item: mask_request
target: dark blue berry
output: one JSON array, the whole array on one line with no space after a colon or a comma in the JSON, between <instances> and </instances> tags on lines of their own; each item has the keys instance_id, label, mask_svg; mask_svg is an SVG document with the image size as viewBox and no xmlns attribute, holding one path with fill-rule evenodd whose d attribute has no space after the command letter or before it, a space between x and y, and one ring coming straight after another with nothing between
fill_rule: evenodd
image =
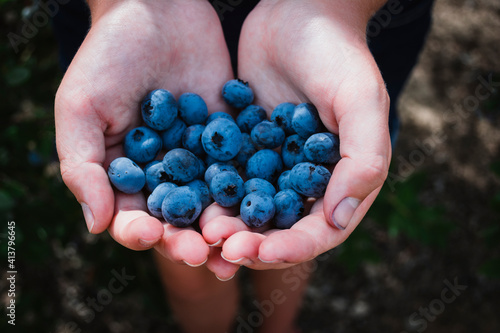
<instances>
[{"instance_id":1,"label":"dark blue berry","mask_svg":"<svg viewBox=\"0 0 500 333\"><path fill-rule=\"evenodd\" d=\"M235 123L229 120L221 118L217 118L208 124L202 134L202 142L205 152L214 158L221 161L228 161L235 157L238 153L242 145L241 138L241 131Z\"/></svg>"},{"instance_id":2,"label":"dark blue berry","mask_svg":"<svg viewBox=\"0 0 500 333\"><path fill-rule=\"evenodd\" d=\"M306 157L304 154L304 148L305 140L298 135L294 134L286 138L282 146L281 151L283 162L286 168L290 169L297 164L302 162L307 161Z\"/></svg>"},{"instance_id":3,"label":"dark blue berry","mask_svg":"<svg viewBox=\"0 0 500 333\"><path fill-rule=\"evenodd\" d=\"M215 175L212 179L209 186L211 194L213 198L220 206L225 207L231 207L239 204L245 195L244 183L241 177L237 173L230 171L224 171Z\"/></svg>"},{"instance_id":4,"label":"dark blue berry","mask_svg":"<svg viewBox=\"0 0 500 333\"><path fill-rule=\"evenodd\" d=\"M194 93L183 93L179 98L177 103L178 105L179 115L182 119L188 126L196 124L204 124L208 116L208 109L206 104L202 97Z\"/></svg>"},{"instance_id":5,"label":"dark blue berry","mask_svg":"<svg viewBox=\"0 0 500 333\"><path fill-rule=\"evenodd\" d=\"M254 154L248 161L246 167L246 175L248 179L255 178L261 178L273 183L277 180L283 169L283 164L280 155L276 152L272 150L268 149L263 149Z\"/></svg>"},{"instance_id":6,"label":"dark blue berry","mask_svg":"<svg viewBox=\"0 0 500 333\"><path fill-rule=\"evenodd\" d=\"M283 229L287 229L291 227L304 216L304 206L302 197L298 193L291 189L287 189L277 193L273 200L276 210L274 218L274 223L277 228Z\"/></svg>"},{"instance_id":7,"label":"dark blue berry","mask_svg":"<svg viewBox=\"0 0 500 333\"><path fill-rule=\"evenodd\" d=\"M331 174L328 169L320 165L313 164L309 162L302 162L293 167L290 174L290 183L295 191L305 196L318 198L323 196L331 176Z\"/></svg>"},{"instance_id":8,"label":"dark blue berry","mask_svg":"<svg viewBox=\"0 0 500 333\"><path fill-rule=\"evenodd\" d=\"M162 214L165 221L177 227L185 227L189 226L197 219L201 212L202 206L199 195L188 186L182 186L173 189L167 193L162 203Z\"/></svg>"},{"instance_id":9,"label":"dark blue berry","mask_svg":"<svg viewBox=\"0 0 500 333\"><path fill-rule=\"evenodd\" d=\"M317 133L309 137L305 143L304 150L304 154L308 160L314 163L318 163L331 164L337 163L341 158L339 150L339 137L331 133Z\"/></svg>"},{"instance_id":10,"label":"dark blue berry","mask_svg":"<svg viewBox=\"0 0 500 333\"><path fill-rule=\"evenodd\" d=\"M155 159L162 147L162 141L159 135L152 129L145 127L138 127L128 132L124 140L124 152L127 157L138 163L147 163Z\"/></svg>"},{"instance_id":11,"label":"dark blue berry","mask_svg":"<svg viewBox=\"0 0 500 333\"><path fill-rule=\"evenodd\" d=\"M254 96L252 89L249 87L248 83L238 79L228 81L223 87L222 92L222 96L225 102L231 106L241 109L245 108L253 102Z\"/></svg>"},{"instance_id":12,"label":"dark blue berry","mask_svg":"<svg viewBox=\"0 0 500 333\"><path fill-rule=\"evenodd\" d=\"M292 127L297 134L306 139L313 134L318 132L321 127L321 123L318 112L315 106L309 103L302 103L295 107L292 119Z\"/></svg>"},{"instance_id":13,"label":"dark blue berry","mask_svg":"<svg viewBox=\"0 0 500 333\"><path fill-rule=\"evenodd\" d=\"M250 227L258 228L263 226L269 222L273 217L275 213L275 208L273 198L266 193L262 191L256 191L258 192L253 192L245 196L242 201L240 207L240 215L244 223Z\"/></svg>"},{"instance_id":14,"label":"dark blue berry","mask_svg":"<svg viewBox=\"0 0 500 333\"><path fill-rule=\"evenodd\" d=\"M108 168L107 173L110 180L113 185L120 191L128 194L137 193L144 187L145 183L145 175L142 169L134 162L130 159L125 157L119 157L111 162Z\"/></svg>"},{"instance_id":15,"label":"dark blue berry","mask_svg":"<svg viewBox=\"0 0 500 333\"><path fill-rule=\"evenodd\" d=\"M141 107L142 116L145 123L150 127L156 130L161 131L168 129L172 125L178 114L177 104L173 95L169 91L162 89L158 89L149 93L142 102Z\"/></svg>"},{"instance_id":16,"label":"dark blue berry","mask_svg":"<svg viewBox=\"0 0 500 333\"><path fill-rule=\"evenodd\" d=\"M267 117L266 111L262 107L255 105L250 105L243 110L242 110L236 119L236 122L240 129L242 133L250 133L253 128L259 123L266 119Z\"/></svg>"},{"instance_id":17,"label":"dark blue berry","mask_svg":"<svg viewBox=\"0 0 500 333\"><path fill-rule=\"evenodd\" d=\"M285 134L284 130L273 122L265 120L256 125L251 132L251 138L254 143L257 147L271 149L279 147L284 142L285 138Z\"/></svg>"}]
</instances>

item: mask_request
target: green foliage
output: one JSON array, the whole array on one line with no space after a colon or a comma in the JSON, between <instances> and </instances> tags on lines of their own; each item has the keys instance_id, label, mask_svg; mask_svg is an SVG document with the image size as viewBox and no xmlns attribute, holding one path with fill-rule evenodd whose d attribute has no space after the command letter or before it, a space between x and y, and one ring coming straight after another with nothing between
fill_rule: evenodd
<instances>
[{"instance_id":1,"label":"green foliage","mask_svg":"<svg viewBox=\"0 0 500 333\"><path fill-rule=\"evenodd\" d=\"M419 196L422 191L427 176L423 173L418 173L411 176L406 180L398 185L395 191L391 192L386 185L383 187L372 209L371 216L381 225L386 229L390 236L395 237L401 234L426 245L444 248L447 244L448 235L455 227L453 223L447 219L444 208L438 204L430 206L422 204Z\"/></svg>"},{"instance_id":2,"label":"green foliage","mask_svg":"<svg viewBox=\"0 0 500 333\"><path fill-rule=\"evenodd\" d=\"M338 259L350 272L355 272L363 262L378 262L382 258L373 237L373 227L384 232L393 238L405 236L421 244L442 249L446 246L449 234L454 228L454 224L447 219L445 209L437 204L430 206L423 204L419 197L425 184L426 176L423 172L412 176L399 184L394 192L390 191L388 187L384 186L368 213L367 218L376 221L375 225L370 229L362 222L344 243L337 249Z\"/></svg>"},{"instance_id":3,"label":"green foliage","mask_svg":"<svg viewBox=\"0 0 500 333\"><path fill-rule=\"evenodd\" d=\"M377 250L373 240L372 235L362 223L361 223L343 244L339 246L337 250L338 260L343 266L347 268L350 273L354 273L359 269L361 264L365 262L373 262L371 263L379 262L381 258L380 254Z\"/></svg>"}]
</instances>

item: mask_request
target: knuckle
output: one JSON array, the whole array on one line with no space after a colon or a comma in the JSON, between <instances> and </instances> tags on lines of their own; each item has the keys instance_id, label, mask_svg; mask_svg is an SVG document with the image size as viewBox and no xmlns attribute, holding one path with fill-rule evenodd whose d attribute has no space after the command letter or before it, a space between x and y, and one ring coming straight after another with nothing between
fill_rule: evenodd
<instances>
[{"instance_id":1,"label":"knuckle","mask_svg":"<svg viewBox=\"0 0 500 333\"><path fill-rule=\"evenodd\" d=\"M384 182L388 175L389 163L388 159L384 156L380 155L373 155L367 159L363 165L363 170L362 172L366 180L374 184L375 187L381 186Z\"/></svg>"}]
</instances>

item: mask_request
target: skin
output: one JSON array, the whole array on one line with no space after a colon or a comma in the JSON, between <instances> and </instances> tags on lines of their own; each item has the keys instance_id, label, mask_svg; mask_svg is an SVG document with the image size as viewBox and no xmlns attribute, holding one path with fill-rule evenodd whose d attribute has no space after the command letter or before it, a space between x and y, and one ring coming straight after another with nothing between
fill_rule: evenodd
<instances>
[{"instance_id":1,"label":"skin","mask_svg":"<svg viewBox=\"0 0 500 333\"><path fill-rule=\"evenodd\" d=\"M114 191L107 178L106 170L110 162L118 156L123 156L122 141L128 131L141 124L138 106L146 94L153 89L162 88L168 89L177 97L185 91L193 91L200 94L212 110L225 110L219 89L232 75L229 57L215 11L204 0L181 0L162 3L131 1L90 2L92 13L92 28L68 70L57 92L55 104L56 136L63 180L79 201L89 207L91 212L85 216L91 233L100 233L107 230L116 241L132 250L144 250L154 246L165 256L177 262L184 260L192 264L205 262L210 249L200 234L190 230L181 230L167 226L147 213L146 202L143 194L127 195ZM169 244L186 241L190 249L176 249ZM190 33L194 29L207 31L208 37ZM176 28L172 29L160 23L170 20ZM163 54L160 58L150 54ZM115 22L127 22L126 26ZM179 35L179 31L185 31L184 35ZM134 29L134 24L141 27Z\"/></svg>"},{"instance_id":2,"label":"skin","mask_svg":"<svg viewBox=\"0 0 500 333\"><path fill-rule=\"evenodd\" d=\"M382 78L365 40L365 29L368 19L382 5L382 1L311 1L307 2L280 0L269 0L260 2L244 23L239 46L239 76L244 80L251 82L257 99L255 103L270 111L282 101L313 103L318 109L322 121L328 130L340 136L342 159L335 168L324 198L316 201L309 214L288 230L270 230L263 234L252 232L235 218L225 227L215 218L203 230L203 235L208 242L224 239L223 254L226 259L254 269L274 269L287 267L308 261L342 243L358 225L377 195L387 175L391 152L388 124L389 99ZM333 223L332 214L342 200L351 197L361 202L351 218L345 230L338 229ZM248 244L244 248L238 244Z\"/></svg>"},{"instance_id":3,"label":"skin","mask_svg":"<svg viewBox=\"0 0 500 333\"><path fill-rule=\"evenodd\" d=\"M232 77L229 56L217 15L207 0L139 1L94 1L89 1L92 14L92 27L61 83L55 102L56 138L63 180L82 205L89 231L96 234L107 230L117 242L133 250L155 249L160 273L173 308L185 332L225 331L232 324L238 299L237 283L218 281L231 279L242 265L254 269L258 300L266 299L272 290L279 289L289 292L280 277L325 252L342 243L357 226L377 195L386 177L391 153L387 121L389 104L383 81L365 42L365 27L370 16L382 5L383 1L336 1L263 0L246 19L240 39L238 77L251 82L257 99L253 102L270 110L283 101L296 103L309 102L315 104L327 129L340 136L342 159L336 167L324 198L316 201L309 213L290 230L253 232L237 217L237 211L212 204L200 217L201 235L189 228L179 229L161 222L147 213L146 200L142 193L130 195L115 192L108 181L106 170L112 159L123 155L121 144L127 132L141 123L138 105L149 91L159 88L169 89L177 98L187 90L201 95L211 111L228 110L220 97L220 87ZM309 273L301 271L298 285L261 328L261 332L289 332L293 330L293 322ZM350 197L362 202L353 213L345 230L335 227L331 216L341 200ZM205 314L194 319L184 317L194 305ZM203 267L193 269L186 265Z\"/></svg>"},{"instance_id":4,"label":"skin","mask_svg":"<svg viewBox=\"0 0 500 333\"><path fill-rule=\"evenodd\" d=\"M55 103L56 139L63 180L84 208L84 214L90 232L96 234L106 231L119 243L133 250L155 249L163 259L159 265L161 273L176 276L191 272L191 283L182 294L171 292L180 286L164 283L167 292L172 295L176 313L187 313L194 303L206 308L210 303L213 309L222 309L217 317L201 316L194 326L179 316L180 325L187 331L201 332L216 321L220 326L213 326L214 332L228 328L236 308L233 303L237 300L236 284L223 284L206 267L210 267L224 276L233 276L238 267L223 260L218 249L211 249L201 235L192 229L180 229L161 222L147 213L146 199L142 193L128 195L114 191L107 177L106 170L112 160L123 155L122 142L127 132L141 124L140 114L138 106L146 94L153 89L162 88L170 90L177 98L187 90L202 95L210 110L227 110L220 96L220 87L234 75L217 13L208 2L203 0L131 1L89 1L92 14L92 27L66 73L57 93ZM217 292L233 296L214 300L212 294L204 293L193 299L202 286L212 287L218 283ZM211 218L220 213L229 214L233 212L207 208L205 215ZM195 271L187 265L200 266L210 257L210 264Z\"/></svg>"}]
</instances>

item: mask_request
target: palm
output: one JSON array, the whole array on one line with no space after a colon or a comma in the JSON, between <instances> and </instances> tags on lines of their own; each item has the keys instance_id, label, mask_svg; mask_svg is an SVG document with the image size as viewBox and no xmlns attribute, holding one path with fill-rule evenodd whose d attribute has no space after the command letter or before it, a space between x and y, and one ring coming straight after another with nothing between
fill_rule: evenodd
<instances>
[{"instance_id":1,"label":"palm","mask_svg":"<svg viewBox=\"0 0 500 333\"><path fill-rule=\"evenodd\" d=\"M202 263L210 250L201 236L192 230L181 231L168 225L163 226L158 220L148 215L144 196L140 194L132 195L114 194L105 174L105 169L114 158L123 155L121 142L128 131L142 123L138 106L145 95L153 89L162 88L170 90L177 96L184 92L196 92L206 99L210 112L225 109L220 97L220 87L233 76L229 57L217 16L209 3L185 1L170 5L153 3L148 5L127 3L117 6L95 22L86 39L67 72L58 92L56 100L56 120L58 151L60 156L63 178L80 202L84 202L91 207L95 221L92 231L98 233L107 229L118 242L132 249L142 249L137 239L153 239L162 237L155 247L164 255L176 261L184 260L194 264ZM180 243L184 246L174 246Z\"/></svg>"},{"instance_id":2,"label":"palm","mask_svg":"<svg viewBox=\"0 0 500 333\"><path fill-rule=\"evenodd\" d=\"M390 154L388 145L386 96L380 74L361 36L350 30L341 19L328 13L329 9L311 5L303 6L291 1L279 1L258 5L246 20L240 38L238 76L250 82L257 98L256 103L261 105L270 113L277 104L284 102L312 102L318 108L322 120L328 130L340 135L342 160L335 169L324 199L318 200L312 207L310 213L289 230L271 230L263 234L254 233L235 218L228 225L215 220L204 229L204 235L207 240L227 239L222 247L224 256L230 260L246 258L237 262L256 269L281 268L311 259L343 242L357 225L380 189L384 170L380 167L381 176L370 170L362 170L358 164L364 160L371 168L373 155L387 155L374 158L386 163ZM369 193L353 194L366 197L357 211L353 222L345 232L333 226L329 217L335 207L347 192L359 192L358 183L366 180ZM378 139L362 147L358 145L364 138L356 133L377 133Z\"/></svg>"}]
</instances>

